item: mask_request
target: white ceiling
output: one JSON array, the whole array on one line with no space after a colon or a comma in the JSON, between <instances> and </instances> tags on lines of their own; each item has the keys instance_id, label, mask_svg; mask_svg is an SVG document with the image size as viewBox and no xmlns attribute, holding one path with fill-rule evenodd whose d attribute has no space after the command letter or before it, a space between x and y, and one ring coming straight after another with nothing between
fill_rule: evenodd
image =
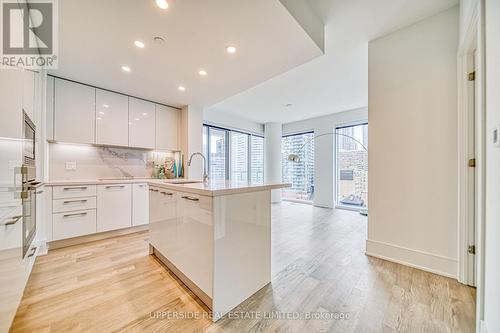
<instances>
[{"instance_id":1,"label":"white ceiling","mask_svg":"<svg viewBox=\"0 0 500 333\"><path fill-rule=\"evenodd\" d=\"M228 113L261 123L275 121L286 123L367 106L368 94L368 42L372 40L456 5L459 0L308 0L325 22L325 55L313 60L210 107L211 112ZM290 107L285 107L289 103L294 105Z\"/></svg>"},{"instance_id":2,"label":"white ceiling","mask_svg":"<svg viewBox=\"0 0 500 333\"><path fill-rule=\"evenodd\" d=\"M178 106L190 104L201 106L207 106L245 90L322 54L319 48L278 0L168 0L170 7L165 11L157 7L154 0L59 0L59 69L51 71L52 74L164 103ZM162 36L167 42L163 45L153 45L152 36ZM229 44L238 46L238 52L233 55L226 54L225 49ZM143 50L132 45L135 39L144 41L147 45ZM131 67L132 71L127 74L120 69L123 64ZM209 74L205 77L200 77L197 72L204 68ZM179 84L186 88L185 92L177 91Z\"/></svg>"}]
</instances>

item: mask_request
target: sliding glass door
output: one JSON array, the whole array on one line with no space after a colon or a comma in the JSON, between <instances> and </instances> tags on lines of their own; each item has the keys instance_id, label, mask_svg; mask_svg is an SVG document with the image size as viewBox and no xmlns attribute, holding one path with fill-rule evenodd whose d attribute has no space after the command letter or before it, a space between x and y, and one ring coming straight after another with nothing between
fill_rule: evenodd
<instances>
[{"instance_id":1,"label":"sliding glass door","mask_svg":"<svg viewBox=\"0 0 500 333\"><path fill-rule=\"evenodd\" d=\"M368 124L361 124L352 126L337 127L336 132L340 134L336 136L336 157L337 173L336 177L337 191L337 196L336 203L339 208L359 209L363 209L367 207L368 193L368 153L365 148L368 147Z\"/></svg>"},{"instance_id":2,"label":"sliding glass door","mask_svg":"<svg viewBox=\"0 0 500 333\"><path fill-rule=\"evenodd\" d=\"M314 132L310 132L284 136L282 139L282 176L283 182L292 183L292 187L282 189L282 196L284 200L313 201L314 197ZM288 160L288 154L295 154L299 156L300 162L292 162Z\"/></svg>"}]
</instances>

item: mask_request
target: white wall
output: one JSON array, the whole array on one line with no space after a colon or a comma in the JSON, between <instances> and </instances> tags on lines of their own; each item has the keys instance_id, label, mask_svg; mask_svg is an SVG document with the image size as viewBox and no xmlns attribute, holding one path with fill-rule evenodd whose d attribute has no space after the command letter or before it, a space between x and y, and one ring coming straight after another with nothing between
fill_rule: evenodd
<instances>
[{"instance_id":1,"label":"white wall","mask_svg":"<svg viewBox=\"0 0 500 333\"><path fill-rule=\"evenodd\" d=\"M380 257L448 276L456 277L458 248L457 205L457 83L458 6L369 43L369 213L367 254Z\"/></svg>"},{"instance_id":2,"label":"white wall","mask_svg":"<svg viewBox=\"0 0 500 333\"><path fill-rule=\"evenodd\" d=\"M281 147L282 127L282 123L266 123L265 126L264 149L264 183L278 183L282 182L282 162ZM271 191L271 202L276 203L281 202L281 189Z\"/></svg>"},{"instance_id":3,"label":"white wall","mask_svg":"<svg viewBox=\"0 0 500 333\"><path fill-rule=\"evenodd\" d=\"M315 188L314 205L322 207L334 208L335 186L335 139L333 135L319 138L315 140ZM368 112L366 108L361 108L320 117L289 123L283 125L283 135L310 131L314 131L316 136L325 133L332 133L336 126L364 122L368 120Z\"/></svg>"},{"instance_id":4,"label":"white wall","mask_svg":"<svg viewBox=\"0 0 500 333\"><path fill-rule=\"evenodd\" d=\"M492 134L494 127L500 125L500 45L499 41L500 35L500 0L485 0L485 13L486 83L486 129L487 133L486 156L486 225L485 258L484 320L489 333L500 332L500 211L500 148L496 148L492 143Z\"/></svg>"},{"instance_id":5,"label":"white wall","mask_svg":"<svg viewBox=\"0 0 500 333\"><path fill-rule=\"evenodd\" d=\"M228 113L215 110L211 109L205 109L203 112L203 119L204 123L211 125L237 130L254 134L264 135L264 126L263 124L244 119L240 117L232 115Z\"/></svg>"}]
</instances>

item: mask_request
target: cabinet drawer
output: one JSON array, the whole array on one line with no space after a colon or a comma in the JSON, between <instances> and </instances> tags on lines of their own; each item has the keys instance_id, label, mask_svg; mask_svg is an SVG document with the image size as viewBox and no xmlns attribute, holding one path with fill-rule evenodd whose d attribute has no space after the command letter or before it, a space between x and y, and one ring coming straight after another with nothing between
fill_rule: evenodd
<instances>
[{"instance_id":1,"label":"cabinet drawer","mask_svg":"<svg viewBox=\"0 0 500 333\"><path fill-rule=\"evenodd\" d=\"M77 186L53 186L53 199L59 199L78 198L96 196L96 185L81 185Z\"/></svg>"},{"instance_id":2,"label":"cabinet drawer","mask_svg":"<svg viewBox=\"0 0 500 333\"><path fill-rule=\"evenodd\" d=\"M81 211L53 214L53 240L57 240L75 237L96 233L97 230L96 225L96 210L88 210L84 211Z\"/></svg>"},{"instance_id":3,"label":"cabinet drawer","mask_svg":"<svg viewBox=\"0 0 500 333\"><path fill-rule=\"evenodd\" d=\"M96 209L96 197L85 197L83 198L77 198L63 199L53 200L53 212L56 213L69 212L74 211Z\"/></svg>"}]
</instances>

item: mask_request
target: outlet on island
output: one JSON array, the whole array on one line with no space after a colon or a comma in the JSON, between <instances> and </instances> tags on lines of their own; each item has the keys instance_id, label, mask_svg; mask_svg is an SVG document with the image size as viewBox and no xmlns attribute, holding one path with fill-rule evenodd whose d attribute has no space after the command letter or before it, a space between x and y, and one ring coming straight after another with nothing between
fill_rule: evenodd
<instances>
[{"instance_id":1,"label":"outlet on island","mask_svg":"<svg viewBox=\"0 0 500 333\"><path fill-rule=\"evenodd\" d=\"M69 171L73 171L77 169L77 165L76 161L72 161L70 162L66 162L65 165L65 169Z\"/></svg>"}]
</instances>

